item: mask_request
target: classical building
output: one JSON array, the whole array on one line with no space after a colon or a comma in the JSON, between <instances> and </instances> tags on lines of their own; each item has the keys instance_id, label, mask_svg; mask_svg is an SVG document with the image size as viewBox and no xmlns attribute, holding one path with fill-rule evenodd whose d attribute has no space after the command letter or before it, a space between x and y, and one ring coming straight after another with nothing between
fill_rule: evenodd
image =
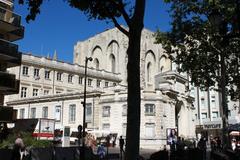
<instances>
[{"instance_id":1,"label":"classical building","mask_svg":"<svg viewBox=\"0 0 240 160\"><path fill-rule=\"evenodd\" d=\"M8 71L20 75L20 93L8 96L5 98L7 106L12 106L18 110L18 118L50 118L56 120L56 127L61 129L65 126L69 126L72 131L77 130L78 125L83 123L83 108L81 102L83 101L84 73L85 57L93 57L93 62L88 61L87 88L86 119L88 132L92 130L108 132L126 136L127 100L127 72L126 68L128 59L126 52L128 43L127 37L115 28L114 28L98 34L84 41L78 42L74 47L74 55L73 64L63 62L48 58L35 56L30 54L23 54L21 67L13 67ZM144 29L142 33L141 50L141 127L140 139L141 147L145 147L158 148L166 143L168 129L177 129L178 135L187 138L191 138L195 137L194 116L193 112L194 108L192 104L194 99L190 96L186 86L188 86L187 75L181 75L175 71L175 67L164 53L161 45L153 43L155 40L151 31Z\"/></svg>"},{"instance_id":2,"label":"classical building","mask_svg":"<svg viewBox=\"0 0 240 160\"><path fill-rule=\"evenodd\" d=\"M211 136L212 135L213 137L222 135L222 106L221 93L217 91L217 87L210 88L210 89L206 91L199 88L198 87L190 86L190 95L195 98L194 104L195 108L195 116L196 132L197 134L201 134L207 137ZM229 96L228 99L228 125L240 123L240 112L239 101L232 101Z\"/></svg>"},{"instance_id":3,"label":"classical building","mask_svg":"<svg viewBox=\"0 0 240 160\"><path fill-rule=\"evenodd\" d=\"M0 0L0 122L8 122L13 120L15 116L13 108L3 106L4 100L4 95L17 94L19 91L19 80L16 80L15 75L16 74L11 74L7 72L7 68L12 67L19 66L21 63L21 55L18 51L18 46L12 42L23 38L24 32L24 28L21 24L21 17L15 13L13 11L13 1L9 0Z\"/></svg>"}]
</instances>

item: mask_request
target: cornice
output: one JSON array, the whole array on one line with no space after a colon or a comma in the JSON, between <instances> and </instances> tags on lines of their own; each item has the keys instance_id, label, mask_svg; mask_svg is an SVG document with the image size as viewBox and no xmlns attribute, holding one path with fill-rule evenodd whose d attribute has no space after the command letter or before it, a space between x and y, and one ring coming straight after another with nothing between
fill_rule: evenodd
<instances>
[{"instance_id":1,"label":"cornice","mask_svg":"<svg viewBox=\"0 0 240 160\"><path fill-rule=\"evenodd\" d=\"M37 103L46 102L59 101L64 100L83 99L84 95L83 92L75 92L71 93L67 93L52 95L47 95L41 96L30 98L25 98L13 101L9 101L5 103L9 106L16 105L27 104L32 103L30 104ZM97 91L93 91L95 92L87 92L86 95L87 98L96 97L100 97L103 92Z\"/></svg>"},{"instance_id":2,"label":"cornice","mask_svg":"<svg viewBox=\"0 0 240 160\"><path fill-rule=\"evenodd\" d=\"M48 68L65 72L81 75L84 75L85 71L85 67L81 65L68 63L59 61L52 60L44 57L40 57L26 54L23 54L22 57L22 62L23 66L25 64L29 65L38 66L45 68ZM99 70L92 68L88 68L87 72L88 76L89 77L108 80L116 82L121 82L122 80L120 77L120 73L113 73L103 70Z\"/></svg>"}]
</instances>

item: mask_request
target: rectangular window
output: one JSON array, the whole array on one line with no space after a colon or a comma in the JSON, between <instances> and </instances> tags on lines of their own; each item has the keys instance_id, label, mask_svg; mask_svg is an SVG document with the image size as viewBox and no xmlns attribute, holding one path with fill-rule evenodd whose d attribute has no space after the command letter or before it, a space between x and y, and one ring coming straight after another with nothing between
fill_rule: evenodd
<instances>
[{"instance_id":1,"label":"rectangular window","mask_svg":"<svg viewBox=\"0 0 240 160\"><path fill-rule=\"evenodd\" d=\"M203 98L201 98L201 106L204 107L205 107L205 99Z\"/></svg>"},{"instance_id":2,"label":"rectangular window","mask_svg":"<svg viewBox=\"0 0 240 160\"><path fill-rule=\"evenodd\" d=\"M193 86L191 86L190 91L190 95L194 97L195 93L195 90Z\"/></svg>"},{"instance_id":3,"label":"rectangular window","mask_svg":"<svg viewBox=\"0 0 240 160\"><path fill-rule=\"evenodd\" d=\"M113 86L116 86L116 83L114 81Z\"/></svg>"},{"instance_id":4,"label":"rectangular window","mask_svg":"<svg viewBox=\"0 0 240 160\"><path fill-rule=\"evenodd\" d=\"M145 126L145 136L148 138L154 138L155 136L155 124L153 123L146 123Z\"/></svg>"},{"instance_id":5,"label":"rectangular window","mask_svg":"<svg viewBox=\"0 0 240 160\"><path fill-rule=\"evenodd\" d=\"M103 123L102 128L104 130L110 130L110 124L108 123Z\"/></svg>"},{"instance_id":6,"label":"rectangular window","mask_svg":"<svg viewBox=\"0 0 240 160\"><path fill-rule=\"evenodd\" d=\"M42 110L42 118L48 118L48 107L43 107Z\"/></svg>"},{"instance_id":7,"label":"rectangular window","mask_svg":"<svg viewBox=\"0 0 240 160\"><path fill-rule=\"evenodd\" d=\"M40 78L39 75L39 69L38 68L34 68L34 77L35 79L39 79Z\"/></svg>"},{"instance_id":8,"label":"rectangular window","mask_svg":"<svg viewBox=\"0 0 240 160\"><path fill-rule=\"evenodd\" d=\"M69 107L69 121L70 123L75 122L76 112L76 105L75 104L71 104Z\"/></svg>"},{"instance_id":9,"label":"rectangular window","mask_svg":"<svg viewBox=\"0 0 240 160\"><path fill-rule=\"evenodd\" d=\"M82 85L83 83L83 77L79 76L79 84Z\"/></svg>"},{"instance_id":10,"label":"rectangular window","mask_svg":"<svg viewBox=\"0 0 240 160\"><path fill-rule=\"evenodd\" d=\"M201 116L202 114L202 119L206 119L207 117L207 113L202 113Z\"/></svg>"},{"instance_id":11,"label":"rectangular window","mask_svg":"<svg viewBox=\"0 0 240 160\"><path fill-rule=\"evenodd\" d=\"M39 90L35 88L33 90L33 96L38 96L38 92Z\"/></svg>"},{"instance_id":12,"label":"rectangular window","mask_svg":"<svg viewBox=\"0 0 240 160\"><path fill-rule=\"evenodd\" d=\"M212 95L211 98L211 107L216 107L216 104L215 95Z\"/></svg>"},{"instance_id":13,"label":"rectangular window","mask_svg":"<svg viewBox=\"0 0 240 160\"><path fill-rule=\"evenodd\" d=\"M102 115L104 117L110 117L110 106L103 106L103 110Z\"/></svg>"},{"instance_id":14,"label":"rectangular window","mask_svg":"<svg viewBox=\"0 0 240 160\"><path fill-rule=\"evenodd\" d=\"M101 80L97 80L97 87L100 87L101 83Z\"/></svg>"},{"instance_id":15,"label":"rectangular window","mask_svg":"<svg viewBox=\"0 0 240 160\"><path fill-rule=\"evenodd\" d=\"M92 79L88 79L88 86L92 86Z\"/></svg>"},{"instance_id":16,"label":"rectangular window","mask_svg":"<svg viewBox=\"0 0 240 160\"><path fill-rule=\"evenodd\" d=\"M126 133L127 123L123 123L122 126L122 136L125 137L126 137Z\"/></svg>"},{"instance_id":17,"label":"rectangular window","mask_svg":"<svg viewBox=\"0 0 240 160\"><path fill-rule=\"evenodd\" d=\"M56 94L61 94L63 92L59 91L56 91Z\"/></svg>"},{"instance_id":18,"label":"rectangular window","mask_svg":"<svg viewBox=\"0 0 240 160\"><path fill-rule=\"evenodd\" d=\"M197 120L198 119L198 115L196 113L195 115L195 120Z\"/></svg>"},{"instance_id":19,"label":"rectangular window","mask_svg":"<svg viewBox=\"0 0 240 160\"><path fill-rule=\"evenodd\" d=\"M44 90L44 95L49 95L49 90Z\"/></svg>"},{"instance_id":20,"label":"rectangular window","mask_svg":"<svg viewBox=\"0 0 240 160\"><path fill-rule=\"evenodd\" d=\"M91 103L87 103L86 106L86 122L91 123L92 119L92 104Z\"/></svg>"},{"instance_id":21,"label":"rectangular window","mask_svg":"<svg viewBox=\"0 0 240 160\"><path fill-rule=\"evenodd\" d=\"M21 87L21 98L25 98L27 94L27 87Z\"/></svg>"},{"instance_id":22,"label":"rectangular window","mask_svg":"<svg viewBox=\"0 0 240 160\"><path fill-rule=\"evenodd\" d=\"M127 105L126 104L122 106L122 116L127 116Z\"/></svg>"},{"instance_id":23,"label":"rectangular window","mask_svg":"<svg viewBox=\"0 0 240 160\"><path fill-rule=\"evenodd\" d=\"M30 111L30 118L36 118L36 108L31 108Z\"/></svg>"},{"instance_id":24,"label":"rectangular window","mask_svg":"<svg viewBox=\"0 0 240 160\"><path fill-rule=\"evenodd\" d=\"M20 113L19 117L20 119L24 119L25 117L25 109L23 107L21 110L20 108Z\"/></svg>"},{"instance_id":25,"label":"rectangular window","mask_svg":"<svg viewBox=\"0 0 240 160\"><path fill-rule=\"evenodd\" d=\"M69 74L68 77L68 83L72 83L73 81L73 75Z\"/></svg>"},{"instance_id":26,"label":"rectangular window","mask_svg":"<svg viewBox=\"0 0 240 160\"><path fill-rule=\"evenodd\" d=\"M57 81L61 81L62 79L62 73L58 72L57 73Z\"/></svg>"},{"instance_id":27,"label":"rectangular window","mask_svg":"<svg viewBox=\"0 0 240 160\"><path fill-rule=\"evenodd\" d=\"M109 82L105 82L105 87L108 87Z\"/></svg>"},{"instance_id":28,"label":"rectangular window","mask_svg":"<svg viewBox=\"0 0 240 160\"><path fill-rule=\"evenodd\" d=\"M231 110L228 110L228 115L230 118L231 114Z\"/></svg>"},{"instance_id":29,"label":"rectangular window","mask_svg":"<svg viewBox=\"0 0 240 160\"><path fill-rule=\"evenodd\" d=\"M23 75L27 76L28 74L28 67L27 66L23 66L22 69L22 75Z\"/></svg>"},{"instance_id":30,"label":"rectangular window","mask_svg":"<svg viewBox=\"0 0 240 160\"><path fill-rule=\"evenodd\" d=\"M45 79L50 79L50 71L49 70L45 70Z\"/></svg>"},{"instance_id":31,"label":"rectangular window","mask_svg":"<svg viewBox=\"0 0 240 160\"><path fill-rule=\"evenodd\" d=\"M59 105L60 106L55 106L55 120L57 121L61 121L61 106Z\"/></svg>"},{"instance_id":32,"label":"rectangular window","mask_svg":"<svg viewBox=\"0 0 240 160\"><path fill-rule=\"evenodd\" d=\"M212 118L218 118L218 112L212 112Z\"/></svg>"},{"instance_id":33,"label":"rectangular window","mask_svg":"<svg viewBox=\"0 0 240 160\"><path fill-rule=\"evenodd\" d=\"M145 114L146 116L150 116L155 115L155 105L153 104L145 104Z\"/></svg>"}]
</instances>

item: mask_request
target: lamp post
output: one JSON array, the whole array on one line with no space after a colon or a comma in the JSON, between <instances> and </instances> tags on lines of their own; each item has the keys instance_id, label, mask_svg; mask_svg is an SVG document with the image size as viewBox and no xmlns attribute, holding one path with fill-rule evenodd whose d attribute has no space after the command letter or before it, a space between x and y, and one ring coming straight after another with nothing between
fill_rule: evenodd
<instances>
[{"instance_id":1,"label":"lamp post","mask_svg":"<svg viewBox=\"0 0 240 160\"><path fill-rule=\"evenodd\" d=\"M82 158L85 159L85 135L86 135L85 131L86 125L86 118L85 113L86 115L85 111L86 113L86 90L87 74L87 67L88 61L92 61L92 57L86 57L85 60L85 67L84 82L84 99L83 99L84 101L82 102L83 106L83 125L82 140Z\"/></svg>"}]
</instances>

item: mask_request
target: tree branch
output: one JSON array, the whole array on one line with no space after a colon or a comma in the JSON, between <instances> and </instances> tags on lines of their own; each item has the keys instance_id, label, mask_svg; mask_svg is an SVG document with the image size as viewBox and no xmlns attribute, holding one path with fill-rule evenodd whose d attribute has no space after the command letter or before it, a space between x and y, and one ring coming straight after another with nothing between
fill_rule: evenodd
<instances>
[{"instance_id":1,"label":"tree branch","mask_svg":"<svg viewBox=\"0 0 240 160\"><path fill-rule=\"evenodd\" d=\"M119 10L122 14L124 19L129 27L130 25L130 21L131 21L128 14L127 13L124 7L123 1L121 0L119 0L119 4L117 4L114 0L110 0L114 3L115 3Z\"/></svg>"},{"instance_id":2,"label":"tree branch","mask_svg":"<svg viewBox=\"0 0 240 160\"><path fill-rule=\"evenodd\" d=\"M120 25L119 24L116 19L115 17L111 16L111 18L115 26L116 27L123 33L128 37L129 37L129 32Z\"/></svg>"}]
</instances>

